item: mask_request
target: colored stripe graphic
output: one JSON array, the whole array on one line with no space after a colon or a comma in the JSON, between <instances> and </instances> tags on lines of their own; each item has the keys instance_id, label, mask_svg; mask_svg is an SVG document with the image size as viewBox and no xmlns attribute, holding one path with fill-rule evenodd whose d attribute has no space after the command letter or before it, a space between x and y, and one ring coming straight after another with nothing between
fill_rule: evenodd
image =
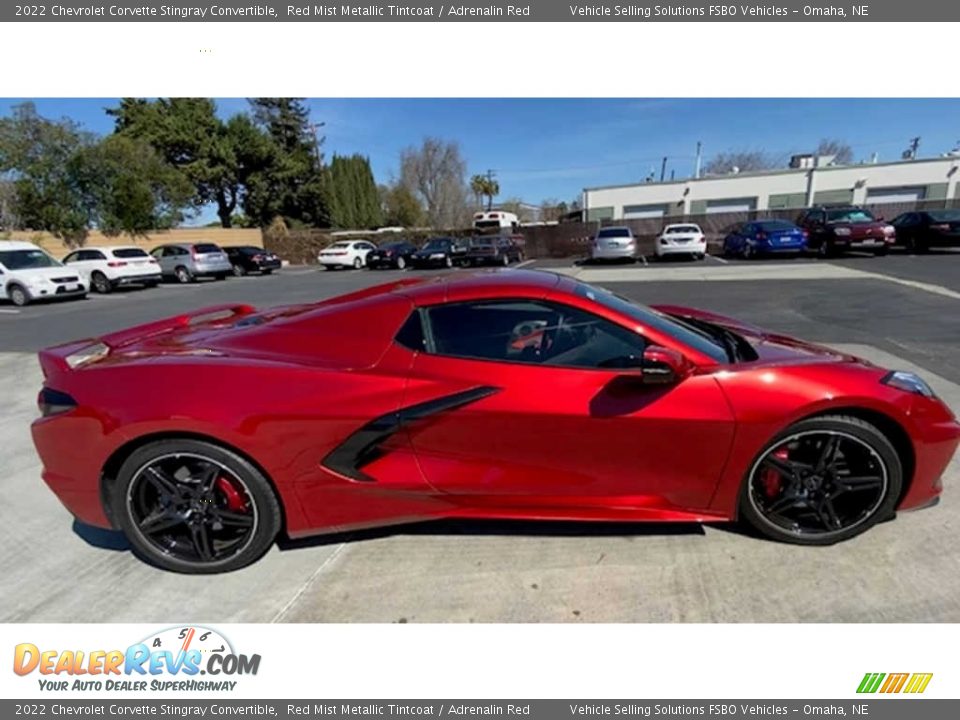
<instances>
[{"instance_id":1,"label":"colored stripe graphic","mask_svg":"<svg viewBox=\"0 0 960 720\"><path fill-rule=\"evenodd\" d=\"M859 693L872 693L876 692L885 676L885 673L869 673L868 671L865 675L856 692Z\"/></svg>"},{"instance_id":2,"label":"colored stripe graphic","mask_svg":"<svg viewBox=\"0 0 960 720\"><path fill-rule=\"evenodd\" d=\"M899 693L909 677L909 673L892 673L888 675L879 692L884 693Z\"/></svg>"},{"instance_id":3,"label":"colored stripe graphic","mask_svg":"<svg viewBox=\"0 0 960 720\"><path fill-rule=\"evenodd\" d=\"M906 693L923 693L932 678L933 674L931 673L914 673L911 678L904 691Z\"/></svg>"}]
</instances>

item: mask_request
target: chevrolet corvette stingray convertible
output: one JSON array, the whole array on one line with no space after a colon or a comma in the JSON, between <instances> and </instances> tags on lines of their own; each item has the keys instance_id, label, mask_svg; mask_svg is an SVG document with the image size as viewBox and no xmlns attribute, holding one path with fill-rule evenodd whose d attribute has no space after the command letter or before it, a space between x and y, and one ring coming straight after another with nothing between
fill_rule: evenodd
<instances>
[{"instance_id":1,"label":"chevrolet corvette stingray convertible","mask_svg":"<svg viewBox=\"0 0 960 720\"><path fill-rule=\"evenodd\" d=\"M316 303L259 310L245 305L216 307L41 351L44 382L38 401L42 415L31 427L47 484L82 523L121 529L142 558L166 569L194 573L223 572L252 563L282 534L292 537L448 517L601 521L745 521L770 539L821 546L853 537L900 511L932 505L941 493L941 476L958 445L960 425L923 379L711 313L679 307L646 307L568 277L537 271L493 270L393 282Z\"/></svg>"}]
</instances>

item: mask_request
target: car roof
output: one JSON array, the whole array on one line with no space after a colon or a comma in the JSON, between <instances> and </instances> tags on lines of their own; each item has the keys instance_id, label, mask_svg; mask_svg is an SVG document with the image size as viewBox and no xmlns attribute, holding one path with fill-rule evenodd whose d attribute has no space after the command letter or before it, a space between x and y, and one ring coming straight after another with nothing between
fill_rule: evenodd
<instances>
[{"instance_id":1,"label":"car roof","mask_svg":"<svg viewBox=\"0 0 960 720\"><path fill-rule=\"evenodd\" d=\"M36 249L43 250L43 248L33 243L22 241L8 241L4 240L0 242L0 251L7 250L25 250Z\"/></svg>"},{"instance_id":2,"label":"car roof","mask_svg":"<svg viewBox=\"0 0 960 720\"><path fill-rule=\"evenodd\" d=\"M82 250L91 250L105 252L109 252L117 250L134 249L144 250L144 252L147 252L147 248L140 247L133 245L117 245L115 246L85 246L71 250L71 252L74 252Z\"/></svg>"},{"instance_id":3,"label":"car roof","mask_svg":"<svg viewBox=\"0 0 960 720\"><path fill-rule=\"evenodd\" d=\"M550 272L501 268L438 276L405 285L394 290L399 293L406 296L418 306L490 297L531 296L544 296L560 282L561 276Z\"/></svg>"}]
</instances>

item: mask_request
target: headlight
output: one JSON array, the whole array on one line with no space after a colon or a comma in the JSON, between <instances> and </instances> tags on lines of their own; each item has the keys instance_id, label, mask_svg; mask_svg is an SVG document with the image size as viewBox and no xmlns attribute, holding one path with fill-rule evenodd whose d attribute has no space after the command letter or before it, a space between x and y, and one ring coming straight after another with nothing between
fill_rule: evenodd
<instances>
[{"instance_id":1,"label":"headlight","mask_svg":"<svg viewBox=\"0 0 960 720\"><path fill-rule=\"evenodd\" d=\"M914 373L906 371L893 371L884 377L880 382L906 392L917 394L930 398L936 397L935 393L929 385L920 377Z\"/></svg>"},{"instance_id":2,"label":"headlight","mask_svg":"<svg viewBox=\"0 0 960 720\"><path fill-rule=\"evenodd\" d=\"M835 235L840 236L850 236L852 231L848 228L839 227L841 228L835 228L834 231Z\"/></svg>"}]
</instances>

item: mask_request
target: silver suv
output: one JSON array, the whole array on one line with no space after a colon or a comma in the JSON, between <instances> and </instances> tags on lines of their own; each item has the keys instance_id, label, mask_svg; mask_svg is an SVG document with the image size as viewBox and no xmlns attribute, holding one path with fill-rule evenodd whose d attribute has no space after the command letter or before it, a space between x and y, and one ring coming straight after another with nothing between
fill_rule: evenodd
<instances>
[{"instance_id":1,"label":"silver suv","mask_svg":"<svg viewBox=\"0 0 960 720\"><path fill-rule=\"evenodd\" d=\"M207 276L222 280L232 273L232 266L226 253L217 244L206 242L182 243L161 245L152 250L151 254L158 262L163 276L173 278L182 283L194 282L197 278Z\"/></svg>"}]
</instances>

